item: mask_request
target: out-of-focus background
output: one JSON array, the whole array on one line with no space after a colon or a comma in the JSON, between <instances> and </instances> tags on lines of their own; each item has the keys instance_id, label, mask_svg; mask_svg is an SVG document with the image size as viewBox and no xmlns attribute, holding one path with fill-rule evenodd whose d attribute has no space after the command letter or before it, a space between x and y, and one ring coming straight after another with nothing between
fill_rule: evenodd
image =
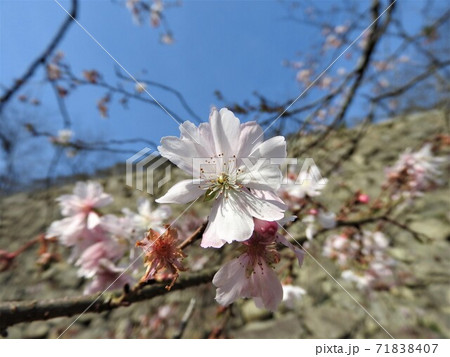
<instances>
[{"instance_id":1,"label":"out-of-focus background","mask_svg":"<svg viewBox=\"0 0 450 357\"><path fill-rule=\"evenodd\" d=\"M387 170L407 148L415 151L430 143L436 156L447 159L441 166L440 184L416 198L407 208L398 209L395 222L382 230L390 239L389 254L396 260L399 284L368 291L338 277L341 272L335 262L322 256L322 248L327 232L322 232L308 245L309 251L395 338L450 338L449 251L450 231L448 175L449 135L449 85L450 45L448 40L450 11L447 1L237 1L227 2L191 1L0 1L0 246L2 269L0 273L0 301L49 299L80 295L87 281L77 275L77 268L67 262L68 248L57 246L59 261L41 265L38 245L31 245L11 260L6 253L22 250L33 238L46 231L53 220L61 218L55 198L72 191L75 181L96 179L115 200L105 213L119 214L124 207L135 210L138 197L154 200L182 175L173 167L171 181L159 189L153 196L126 185L125 161L146 146L154 152L162 136L177 135L179 123L188 120L197 124L207 120L211 106L230 108L242 121L257 120L268 133L287 135L289 157L312 157L329 183L317 202L337 212L359 191L373 198L381 196ZM303 268L294 270L295 283L307 292L293 308L283 306L275 313L257 309L250 300L236 302L231 312L222 313L214 300L215 289L210 283L112 311L82 316L67 332L64 337L104 338L173 337L192 298L197 300L183 337L322 338L386 338L386 333L313 259L306 257ZM8 329L9 337L57 338L73 319L63 318L19 324ZM203 250L196 246L189 248L190 265L208 256L205 266L219 264L228 251ZM199 222L208 214L203 204L196 204L184 222ZM304 237L305 225L300 219L288 229L295 238ZM377 221L368 222L369 229L379 228ZM173 208L181 213L184 207Z\"/></svg>"}]
</instances>

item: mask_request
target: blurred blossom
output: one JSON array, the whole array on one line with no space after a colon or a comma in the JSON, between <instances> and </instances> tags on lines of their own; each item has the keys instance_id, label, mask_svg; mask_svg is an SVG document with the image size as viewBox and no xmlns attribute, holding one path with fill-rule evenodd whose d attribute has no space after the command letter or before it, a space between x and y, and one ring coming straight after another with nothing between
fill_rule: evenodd
<instances>
[{"instance_id":1,"label":"blurred blossom","mask_svg":"<svg viewBox=\"0 0 450 357\"><path fill-rule=\"evenodd\" d=\"M121 289L126 285L133 285L135 282L133 278L126 273L126 269L122 267L118 267L107 259L102 259L98 264L99 268L96 274L93 279L86 287L83 294L94 294L94 293L112 290Z\"/></svg>"},{"instance_id":2,"label":"blurred blossom","mask_svg":"<svg viewBox=\"0 0 450 357\"><path fill-rule=\"evenodd\" d=\"M320 120L324 120L326 118L327 114L327 110L323 109L320 109L317 113L317 118Z\"/></svg>"},{"instance_id":3,"label":"blurred blossom","mask_svg":"<svg viewBox=\"0 0 450 357\"><path fill-rule=\"evenodd\" d=\"M170 45L174 43L175 41L173 35L170 33L165 33L161 35L160 39L161 43L168 45Z\"/></svg>"},{"instance_id":4,"label":"blurred blossom","mask_svg":"<svg viewBox=\"0 0 450 357\"><path fill-rule=\"evenodd\" d=\"M339 25L334 28L335 33L339 34L343 34L347 32L349 28L347 25Z\"/></svg>"},{"instance_id":5,"label":"blurred blossom","mask_svg":"<svg viewBox=\"0 0 450 357\"><path fill-rule=\"evenodd\" d=\"M126 5L127 9L131 12L133 20L133 21L136 25L140 25L141 23L140 15L140 11L138 6L141 0L126 0Z\"/></svg>"},{"instance_id":6,"label":"blurred blossom","mask_svg":"<svg viewBox=\"0 0 450 357\"><path fill-rule=\"evenodd\" d=\"M104 192L102 186L98 183L91 181L87 182L78 182L74 187L73 194L63 195L57 198L61 209L61 214L67 218L53 222L48 229L46 235L47 238L57 237L63 245L74 247L75 256L77 256L79 251L84 249L93 243L103 239L103 230L96 229L100 222L100 217L97 211L98 209L112 203L112 197Z\"/></svg>"},{"instance_id":7,"label":"blurred blossom","mask_svg":"<svg viewBox=\"0 0 450 357\"><path fill-rule=\"evenodd\" d=\"M305 232L306 236L309 240L313 239L315 234L321 229L331 229L336 227L336 217L335 213L331 212L326 212L320 209L317 214L310 214L303 218L302 222L306 224L306 228Z\"/></svg>"},{"instance_id":8,"label":"blurred blossom","mask_svg":"<svg viewBox=\"0 0 450 357\"><path fill-rule=\"evenodd\" d=\"M61 78L61 71L58 65L54 63L49 63L46 68L47 69L47 73L48 79L52 81L57 80Z\"/></svg>"},{"instance_id":9,"label":"blurred blossom","mask_svg":"<svg viewBox=\"0 0 450 357\"><path fill-rule=\"evenodd\" d=\"M373 61L372 65L373 65L376 70L380 72L389 70L393 68L393 64L389 62L385 61Z\"/></svg>"},{"instance_id":10,"label":"blurred blossom","mask_svg":"<svg viewBox=\"0 0 450 357\"><path fill-rule=\"evenodd\" d=\"M324 48L337 48L341 46L342 45L342 41L335 35L334 34L330 34L326 36Z\"/></svg>"},{"instance_id":11,"label":"blurred blossom","mask_svg":"<svg viewBox=\"0 0 450 357\"><path fill-rule=\"evenodd\" d=\"M107 265L115 264L123 255L126 247L114 240L109 239L98 242L92 245L85 250L75 264L75 265L80 267L78 273L79 275L87 278L91 278L100 273L104 269L105 261L108 261Z\"/></svg>"},{"instance_id":12,"label":"blurred blossom","mask_svg":"<svg viewBox=\"0 0 450 357\"><path fill-rule=\"evenodd\" d=\"M283 293L283 298L282 300L285 306L290 309L294 309L297 302L301 300L306 293L306 291L302 288L298 286L290 285L282 285Z\"/></svg>"},{"instance_id":13,"label":"blurred blossom","mask_svg":"<svg viewBox=\"0 0 450 357\"><path fill-rule=\"evenodd\" d=\"M344 67L340 67L339 69L338 67L337 74L340 76L342 76L346 74L347 72L347 71Z\"/></svg>"},{"instance_id":14,"label":"blurred blossom","mask_svg":"<svg viewBox=\"0 0 450 357\"><path fill-rule=\"evenodd\" d=\"M390 83L386 78L380 78L379 83L380 87L385 88L389 87Z\"/></svg>"},{"instance_id":15,"label":"blurred blossom","mask_svg":"<svg viewBox=\"0 0 450 357\"><path fill-rule=\"evenodd\" d=\"M131 221L135 229L139 235L143 234L151 228L161 233L164 231L164 224L167 219L171 216L172 212L170 207L166 205L162 205L152 210L152 205L148 199L139 198L137 206L138 213L133 212L127 208L124 208L122 211Z\"/></svg>"},{"instance_id":16,"label":"blurred blossom","mask_svg":"<svg viewBox=\"0 0 450 357\"><path fill-rule=\"evenodd\" d=\"M397 262L386 253L389 246L389 240L382 232L378 231L373 232L369 231L362 232L350 232L329 236L325 242L323 249L323 254L328 257L336 261L339 266L343 269L342 276L345 280L355 282L359 288L363 289L372 288L389 288L395 284L395 279L394 269Z\"/></svg>"},{"instance_id":17,"label":"blurred blossom","mask_svg":"<svg viewBox=\"0 0 450 357\"><path fill-rule=\"evenodd\" d=\"M86 80L87 81L93 84L99 83L98 82L100 78L100 74L95 70L85 70L82 72L84 77Z\"/></svg>"},{"instance_id":18,"label":"blurred blossom","mask_svg":"<svg viewBox=\"0 0 450 357\"><path fill-rule=\"evenodd\" d=\"M330 88L332 83L333 83L333 78L329 76L323 76L319 82L319 87L322 89L328 89Z\"/></svg>"},{"instance_id":19,"label":"blurred blossom","mask_svg":"<svg viewBox=\"0 0 450 357\"><path fill-rule=\"evenodd\" d=\"M308 69L303 69L299 71L298 70L297 76L296 78L298 82L303 82L301 83L308 84L310 81L310 77L312 74L312 70Z\"/></svg>"},{"instance_id":20,"label":"blurred blossom","mask_svg":"<svg viewBox=\"0 0 450 357\"><path fill-rule=\"evenodd\" d=\"M158 0L154 0L150 8L150 20L151 24L153 27L157 27L160 25L162 14L163 9L163 5L162 1Z\"/></svg>"},{"instance_id":21,"label":"blurred blossom","mask_svg":"<svg viewBox=\"0 0 450 357\"><path fill-rule=\"evenodd\" d=\"M371 36L372 32L372 29L369 28L367 31L365 31L361 38L361 39L358 43L358 47L362 49L366 48L368 41Z\"/></svg>"},{"instance_id":22,"label":"blurred blossom","mask_svg":"<svg viewBox=\"0 0 450 357\"><path fill-rule=\"evenodd\" d=\"M297 210L301 208L303 201L306 197L315 197L319 196L329 180L323 178L319 178L309 172L302 172L298 175L292 171L290 171L285 179L285 184L282 185L278 191L279 195L285 202L291 210Z\"/></svg>"},{"instance_id":23,"label":"blurred blossom","mask_svg":"<svg viewBox=\"0 0 450 357\"><path fill-rule=\"evenodd\" d=\"M447 160L445 158L435 157L432 152L432 148L431 144L425 144L419 151L413 152L410 148L401 154L399 159L393 166L389 167L385 170L386 176L386 180L385 187L392 187L394 196L400 194L413 197L444 183L440 178L441 174L440 166Z\"/></svg>"},{"instance_id":24,"label":"blurred blossom","mask_svg":"<svg viewBox=\"0 0 450 357\"><path fill-rule=\"evenodd\" d=\"M74 133L71 130L67 129L63 129L58 131L58 136L56 137L52 137L51 140L54 143L61 145L65 145L69 144L72 138Z\"/></svg>"},{"instance_id":25,"label":"blurred blossom","mask_svg":"<svg viewBox=\"0 0 450 357\"><path fill-rule=\"evenodd\" d=\"M144 83L136 83L135 88L135 90L139 93L141 93L145 91L146 89L146 84Z\"/></svg>"}]
</instances>

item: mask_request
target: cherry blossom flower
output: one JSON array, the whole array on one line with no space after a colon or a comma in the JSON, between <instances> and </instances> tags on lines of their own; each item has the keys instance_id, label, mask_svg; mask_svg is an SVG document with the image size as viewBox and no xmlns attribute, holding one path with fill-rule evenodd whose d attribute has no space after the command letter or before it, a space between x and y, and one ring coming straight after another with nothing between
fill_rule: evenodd
<instances>
[{"instance_id":1,"label":"cherry blossom flower","mask_svg":"<svg viewBox=\"0 0 450 357\"><path fill-rule=\"evenodd\" d=\"M158 27L160 24L163 10L164 10L163 2L159 0L154 0L152 6L151 4L150 13L150 17L151 25L154 27Z\"/></svg>"},{"instance_id":2,"label":"cherry blossom flower","mask_svg":"<svg viewBox=\"0 0 450 357\"><path fill-rule=\"evenodd\" d=\"M162 44L169 45L173 44L175 41L174 37L173 37L172 33L168 32L166 33L165 33L160 36L160 40Z\"/></svg>"},{"instance_id":3,"label":"cherry blossom flower","mask_svg":"<svg viewBox=\"0 0 450 357\"><path fill-rule=\"evenodd\" d=\"M333 34L329 34L326 38L324 47L327 48L334 47L332 48L337 48L342 45L342 41L335 35Z\"/></svg>"},{"instance_id":4,"label":"cherry blossom flower","mask_svg":"<svg viewBox=\"0 0 450 357\"><path fill-rule=\"evenodd\" d=\"M73 136L73 132L71 130L67 129L63 129L58 131L58 136L56 137L52 137L52 142L61 145L65 145L69 144Z\"/></svg>"},{"instance_id":5,"label":"cherry blossom flower","mask_svg":"<svg viewBox=\"0 0 450 357\"><path fill-rule=\"evenodd\" d=\"M143 93L146 89L146 84L144 83L138 82L140 83L136 83L135 88L136 92L141 93Z\"/></svg>"},{"instance_id":6,"label":"cherry blossom flower","mask_svg":"<svg viewBox=\"0 0 450 357\"><path fill-rule=\"evenodd\" d=\"M284 159L286 155L286 145L284 137L278 136L264 141L262 128L255 122L242 123L226 107L218 111L214 108L211 113L209 123L203 123L198 127L187 121L180 126L181 137L164 137L158 149L161 154L186 172L194 176L194 180L185 180L178 183L155 202L162 203L186 203L204 196L205 201L213 200L213 204L208 224L201 243L202 247L220 247L227 242L248 240L251 236L254 228L253 217L269 221L275 221L283 218L285 206L274 193L279 188L281 181L281 173L279 166L271 163L271 158ZM203 164L195 170L194 162Z\"/></svg>"},{"instance_id":7,"label":"cherry blossom flower","mask_svg":"<svg viewBox=\"0 0 450 357\"><path fill-rule=\"evenodd\" d=\"M336 225L336 217L335 213L331 212L326 212L322 210L318 210L316 214L310 214L303 218L302 222L306 224L306 231L305 229L306 237L310 240L312 240L314 236L318 231L318 230L322 228L327 229L333 229Z\"/></svg>"},{"instance_id":8,"label":"cherry blossom flower","mask_svg":"<svg viewBox=\"0 0 450 357\"><path fill-rule=\"evenodd\" d=\"M360 242L350 239L347 235L343 234L336 234L328 237L325 242L323 248L323 255L328 257L336 261L341 267L345 267L349 260L355 259L360 249Z\"/></svg>"},{"instance_id":9,"label":"cherry blossom flower","mask_svg":"<svg viewBox=\"0 0 450 357\"><path fill-rule=\"evenodd\" d=\"M282 185L278 191L279 195L285 200L290 209L295 210L299 209L302 205L303 200L307 197L316 197L320 195L327 184L328 180L324 178L319 178L314 175L310 175L310 173L302 171L298 176L293 172L289 172L285 180L285 184Z\"/></svg>"},{"instance_id":10,"label":"cherry blossom flower","mask_svg":"<svg viewBox=\"0 0 450 357\"><path fill-rule=\"evenodd\" d=\"M394 270L396 263L394 259L390 258L382 258L378 257L378 258L370 262L368 266L365 270L361 271L347 270L343 271L341 275L344 280L350 281L356 283L357 287L362 290L377 289L381 289L383 290L391 288L397 284Z\"/></svg>"},{"instance_id":11,"label":"cherry blossom flower","mask_svg":"<svg viewBox=\"0 0 450 357\"><path fill-rule=\"evenodd\" d=\"M379 289L383 289L391 287L395 284L395 278L394 269L397 262L386 253L389 246L389 240L381 231L363 231L362 233L353 231L349 232L331 236L327 238L324 245L323 254L336 261L343 270L342 275L343 279L354 282L361 289L375 288Z\"/></svg>"},{"instance_id":12,"label":"cherry blossom flower","mask_svg":"<svg viewBox=\"0 0 450 357\"><path fill-rule=\"evenodd\" d=\"M339 34L343 34L347 32L349 28L348 25L339 25L334 28L335 33Z\"/></svg>"},{"instance_id":13,"label":"cherry blossom flower","mask_svg":"<svg viewBox=\"0 0 450 357\"><path fill-rule=\"evenodd\" d=\"M278 224L275 222L268 222L259 220L255 220L255 231L250 239L242 243L244 251L239 257L232 260L223 266L215 275L213 279L213 284L217 287L216 294L216 300L222 305L227 306L239 298L253 298L257 307L275 311L283 298L283 291L282 286L273 268L280 260L280 256L276 249L276 243L281 243L292 249L296 255L300 265L303 263L303 251L295 247L282 236L277 233Z\"/></svg>"},{"instance_id":14,"label":"cherry blossom flower","mask_svg":"<svg viewBox=\"0 0 450 357\"><path fill-rule=\"evenodd\" d=\"M282 301L286 307L290 309L294 309L296 302L300 301L302 298L306 293L306 291L302 288L301 287L288 284L289 285L282 285L283 293L283 297Z\"/></svg>"},{"instance_id":15,"label":"cherry blossom flower","mask_svg":"<svg viewBox=\"0 0 450 357\"><path fill-rule=\"evenodd\" d=\"M182 264L182 261L185 256L181 249L178 248L178 238L176 229L174 229L167 225L164 233L160 234L154 230L150 229L148 233L144 239L136 243L136 245L142 248L145 253L144 263L147 268L145 274L141 279L142 283L152 279L161 280L172 279L172 283L165 288L170 289L175 282L180 272L186 270Z\"/></svg>"},{"instance_id":16,"label":"cherry blossom flower","mask_svg":"<svg viewBox=\"0 0 450 357\"><path fill-rule=\"evenodd\" d=\"M385 252L389 245L389 240L381 231L363 231L362 233L349 231L351 232L334 235L327 238L324 245L323 254L329 258L337 260L338 264L343 267L347 267L351 263L359 262L364 263L374 259L375 257L379 257Z\"/></svg>"},{"instance_id":17,"label":"cherry blossom flower","mask_svg":"<svg viewBox=\"0 0 450 357\"><path fill-rule=\"evenodd\" d=\"M72 253L72 258L76 258L79 252L81 252L89 246L94 243L104 239L104 234L103 230L97 228L100 222L100 217L97 211L98 209L107 205L112 202L112 197L104 192L100 183L89 181L87 183L83 182L79 182L76 184L72 194L60 196L57 200L60 206L62 215L67 217L60 220L54 221L47 230L46 237L49 238L57 237L63 245L75 247Z\"/></svg>"},{"instance_id":18,"label":"cherry blossom flower","mask_svg":"<svg viewBox=\"0 0 450 357\"><path fill-rule=\"evenodd\" d=\"M136 25L140 25L141 24L140 11L138 6L141 0L126 0L126 5L127 9L131 12L133 20L133 21Z\"/></svg>"},{"instance_id":19,"label":"cherry blossom flower","mask_svg":"<svg viewBox=\"0 0 450 357\"><path fill-rule=\"evenodd\" d=\"M113 199L111 195L104 193L101 184L93 181L86 182L77 182L73 191L73 194L60 196L57 200L60 204L62 216L72 216L80 214L84 216L87 220L92 222L91 226L94 226L99 223L99 217L96 209L103 207L111 203Z\"/></svg>"},{"instance_id":20,"label":"cherry blossom flower","mask_svg":"<svg viewBox=\"0 0 450 357\"><path fill-rule=\"evenodd\" d=\"M131 220L134 228L140 236L151 228L161 233L162 233L164 229L163 226L165 221L169 218L172 213L171 208L166 205L162 205L153 210L152 211L152 206L149 200L140 198L138 201L137 207L138 213L133 212L127 208L125 208L121 211Z\"/></svg>"},{"instance_id":21,"label":"cherry blossom flower","mask_svg":"<svg viewBox=\"0 0 450 357\"><path fill-rule=\"evenodd\" d=\"M386 176L387 178L385 186L393 185L394 193L401 193L412 196L417 196L443 183L439 177L441 174L440 167L445 160L444 158L434 156L431 149L431 144L425 144L419 151L414 152L409 148L401 155L399 159L393 166L386 169Z\"/></svg>"},{"instance_id":22,"label":"cherry blossom flower","mask_svg":"<svg viewBox=\"0 0 450 357\"><path fill-rule=\"evenodd\" d=\"M59 66L55 63L49 63L46 68L47 72L47 75L50 81L54 81L60 79L61 77L61 70Z\"/></svg>"},{"instance_id":23,"label":"cherry blossom flower","mask_svg":"<svg viewBox=\"0 0 450 357\"><path fill-rule=\"evenodd\" d=\"M125 273L126 269L122 267L118 267L107 259L102 259L99 263L99 268L96 274L93 279L86 287L83 294L91 294L106 291L118 289L122 289L126 284L131 285L135 282L133 278Z\"/></svg>"},{"instance_id":24,"label":"cherry blossom flower","mask_svg":"<svg viewBox=\"0 0 450 357\"><path fill-rule=\"evenodd\" d=\"M310 78L312 74L312 70L308 69L303 69L299 71L298 72L296 78L298 82L301 82L305 84L306 85L310 83Z\"/></svg>"},{"instance_id":25,"label":"cherry blossom flower","mask_svg":"<svg viewBox=\"0 0 450 357\"><path fill-rule=\"evenodd\" d=\"M80 257L75 264L80 267L78 274L87 278L91 278L104 270L104 262L106 260L114 264L116 262L123 256L126 246L110 239L95 243L82 252Z\"/></svg>"}]
</instances>

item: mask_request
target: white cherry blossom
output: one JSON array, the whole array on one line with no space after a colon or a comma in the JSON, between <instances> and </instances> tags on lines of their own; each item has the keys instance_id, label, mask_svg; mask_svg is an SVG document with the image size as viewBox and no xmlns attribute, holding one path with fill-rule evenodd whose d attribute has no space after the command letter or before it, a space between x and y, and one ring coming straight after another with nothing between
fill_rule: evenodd
<instances>
[{"instance_id":1,"label":"white cherry blossom","mask_svg":"<svg viewBox=\"0 0 450 357\"><path fill-rule=\"evenodd\" d=\"M178 182L162 197L155 201L159 203L175 203L184 204L204 196L204 201L213 201L209 222L201 243L202 247L220 247L227 242L248 240L251 236L254 228L253 218L270 221L283 219L285 207L281 200L273 193L279 188L282 176L278 165L272 164L270 158L284 159L286 155L286 145L284 137L279 136L263 141L263 129L255 122L241 123L230 110L224 108L219 111L214 108L211 113L209 123L203 123L197 127L189 121L180 125L181 137L164 137L158 149L160 153L194 178Z\"/></svg>"}]
</instances>

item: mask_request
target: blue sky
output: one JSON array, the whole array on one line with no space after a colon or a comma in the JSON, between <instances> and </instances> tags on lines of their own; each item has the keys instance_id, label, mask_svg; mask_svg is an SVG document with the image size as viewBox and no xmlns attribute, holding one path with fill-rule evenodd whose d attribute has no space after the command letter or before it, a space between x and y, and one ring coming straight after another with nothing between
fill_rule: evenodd
<instances>
[{"instance_id":1,"label":"blue sky","mask_svg":"<svg viewBox=\"0 0 450 357\"><path fill-rule=\"evenodd\" d=\"M118 62L137 78L147 69L145 77L171 86L180 91L195 111L206 121L211 105L218 104L213 92L218 88L228 100L241 101L252 98L252 93L256 90L270 98L282 101L298 95L300 91L294 71L282 65L284 59L298 59L295 54L311 47L320 36L315 29L305 25L284 20L289 7L277 1L184 1L182 6L167 10L166 14L176 42L170 46L159 44L160 30L151 28L146 22L141 27L134 25L130 14L122 4L108 0L81 0L78 20ZM0 0L0 84L9 85L43 49L52 37L66 15L62 9L52 0L23 1L19 0ZM127 110L116 104L111 105L109 119L101 119L96 108L96 102L105 92L98 89L88 89L84 87L72 93L66 102L74 123L73 129L78 136L106 139L122 139L142 137L158 142L163 135L178 135L178 125L164 112L152 106L133 101ZM80 74L83 69L98 69L109 81L114 82L114 62L77 24L73 24L59 49L63 51L74 72ZM62 127L62 120L52 93L42 80L44 75L41 70L21 93L38 98L44 103L41 107L30 109L31 121L38 127L55 132ZM157 99L179 114L186 120L190 119L173 95L150 87L149 92ZM423 5L423 1L409 1L400 8L413 24L416 11ZM320 1L321 6L327 8L336 1ZM70 2L61 0L61 4L69 10ZM143 147L139 144L130 147L137 150ZM345 59L334 68L345 66ZM332 21L338 23L346 20L337 18ZM125 157L119 155L115 159L122 161ZM43 161L48 160L48 156L44 154Z\"/></svg>"}]
</instances>

